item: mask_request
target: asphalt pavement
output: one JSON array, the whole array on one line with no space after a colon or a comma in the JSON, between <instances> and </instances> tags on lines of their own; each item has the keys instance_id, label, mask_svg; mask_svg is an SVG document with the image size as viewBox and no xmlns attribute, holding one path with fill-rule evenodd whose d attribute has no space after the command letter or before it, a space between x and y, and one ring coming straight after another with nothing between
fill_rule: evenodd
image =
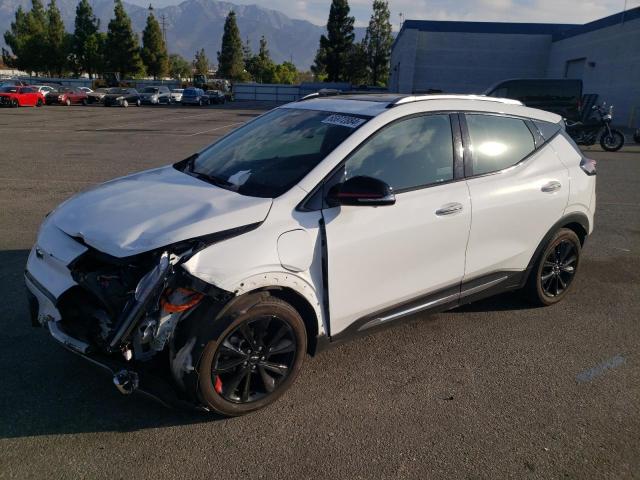
<instances>
[{"instance_id":1,"label":"asphalt pavement","mask_svg":"<svg viewBox=\"0 0 640 480\"><path fill-rule=\"evenodd\" d=\"M43 329L31 328L22 279L26 258L44 215L72 194L114 177L181 160L268 107L238 102L221 108L145 107L141 108L65 107L0 110L0 479L59 478L123 479L234 478L302 479L307 478L471 479L534 478L600 479L640 478L640 147L628 146L613 154L590 148L588 154L598 160L598 204L594 234L588 240L574 288L564 302L549 308L531 308L515 294L506 294L442 314L416 316L409 322L307 359L300 378L276 405L242 418L227 419L164 408L141 396L123 397L114 388L108 376L59 347Z\"/></svg>"}]
</instances>

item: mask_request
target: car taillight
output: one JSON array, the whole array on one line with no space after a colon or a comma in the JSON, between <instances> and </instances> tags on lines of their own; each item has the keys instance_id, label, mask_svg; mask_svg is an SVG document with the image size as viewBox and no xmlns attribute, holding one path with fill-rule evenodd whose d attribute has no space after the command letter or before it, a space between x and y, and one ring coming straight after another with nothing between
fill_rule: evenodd
<instances>
[{"instance_id":1,"label":"car taillight","mask_svg":"<svg viewBox=\"0 0 640 480\"><path fill-rule=\"evenodd\" d=\"M580 163L580 167L587 175L591 176L596 175L596 160L584 157L583 157Z\"/></svg>"}]
</instances>

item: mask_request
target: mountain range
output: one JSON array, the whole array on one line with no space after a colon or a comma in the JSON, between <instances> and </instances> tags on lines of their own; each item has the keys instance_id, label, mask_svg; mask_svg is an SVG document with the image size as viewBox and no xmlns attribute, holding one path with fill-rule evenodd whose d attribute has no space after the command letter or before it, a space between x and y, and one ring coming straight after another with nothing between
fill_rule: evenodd
<instances>
[{"instance_id":1,"label":"mountain range","mask_svg":"<svg viewBox=\"0 0 640 480\"><path fill-rule=\"evenodd\" d=\"M316 25L304 20L290 18L278 11L254 5L237 5L228 2L213 0L185 0L180 4L154 9L154 15L160 22L164 15L166 30L166 35L169 52L179 54L190 60L194 57L196 51L203 47L212 63L216 63L216 55L220 48L225 18L232 9L236 12L239 29L244 43L248 37L252 49L257 52L260 37L264 35L267 40L271 56L275 62L292 61L300 69L308 69L313 62L321 34L325 32L325 27ZM27 11L31 5L30 0L0 0L0 33L4 33L9 27L14 18L16 9L21 6ZM106 30L109 21L113 16L114 0L91 0L95 15L100 19L101 30ZM131 18L134 30L140 34L144 28L149 9L124 2L125 9ZM73 31L77 0L56 0L68 31ZM364 37L364 29L357 28L356 39ZM0 34L0 45L4 46L4 40Z\"/></svg>"}]
</instances>

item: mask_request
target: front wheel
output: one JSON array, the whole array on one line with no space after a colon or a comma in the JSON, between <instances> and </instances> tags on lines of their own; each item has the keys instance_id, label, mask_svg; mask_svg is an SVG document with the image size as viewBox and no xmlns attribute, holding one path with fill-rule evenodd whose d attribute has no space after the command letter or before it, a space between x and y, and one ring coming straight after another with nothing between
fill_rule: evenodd
<instances>
[{"instance_id":1,"label":"front wheel","mask_svg":"<svg viewBox=\"0 0 640 480\"><path fill-rule=\"evenodd\" d=\"M623 147L625 140L624 136L621 132L617 130L611 129L610 133L604 132L600 139L600 144L602 148L606 151L617 151Z\"/></svg>"},{"instance_id":2,"label":"front wheel","mask_svg":"<svg viewBox=\"0 0 640 480\"><path fill-rule=\"evenodd\" d=\"M529 299L534 303L543 306L548 306L559 302L566 296L572 284L579 266L581 257L581 243L576 233L569 229L562 228L554 235L540 254L531 272L526 288Z\"/></svg>"},{"instance_id":3,"label":"front wheel","mask_svg":"<svg viewBox=\"0 0 640 480\"><path fill-rule=\"evenodd\" d=\"M295 380L302 366L306 350L306 332L303 320L295 309L289 304L275 297L268 296L262 298L250 307L230 314L238 316L218 338L209 342L205 348L198 368L199 386L199 393L203 402L218 413L229 416L242 415L269 405L279 398Z\"/></svg>"}]
</instances>

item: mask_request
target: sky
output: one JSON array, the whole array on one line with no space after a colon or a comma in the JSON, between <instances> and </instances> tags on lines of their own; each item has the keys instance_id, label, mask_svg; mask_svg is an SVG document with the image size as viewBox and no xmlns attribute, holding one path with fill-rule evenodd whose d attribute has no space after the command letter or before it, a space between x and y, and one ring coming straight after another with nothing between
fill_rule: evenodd
<instances>
[{"instance_id":1,"label":"sky","mask_svg":"<svg viewBox=\"0 0 640 480\"><path fill-rule=\"evenodd\" d=\"M640 6L640 0L585 0L389 0L392 20L395 31L400 26L400 13L407 19L482 21L547 22L555 23L585 23L623 10L626 2L627 9ZM330 0L229 0L230 2L240 4L257 4L264 7L279 10L290 17L308 20L317 25L326 25L329 10ZM372 0L349 0L352 14L356 17L356 26L367 26L370 17ZM175 0L164 0L171 4Z\"/></svg>"}]
</instances>

